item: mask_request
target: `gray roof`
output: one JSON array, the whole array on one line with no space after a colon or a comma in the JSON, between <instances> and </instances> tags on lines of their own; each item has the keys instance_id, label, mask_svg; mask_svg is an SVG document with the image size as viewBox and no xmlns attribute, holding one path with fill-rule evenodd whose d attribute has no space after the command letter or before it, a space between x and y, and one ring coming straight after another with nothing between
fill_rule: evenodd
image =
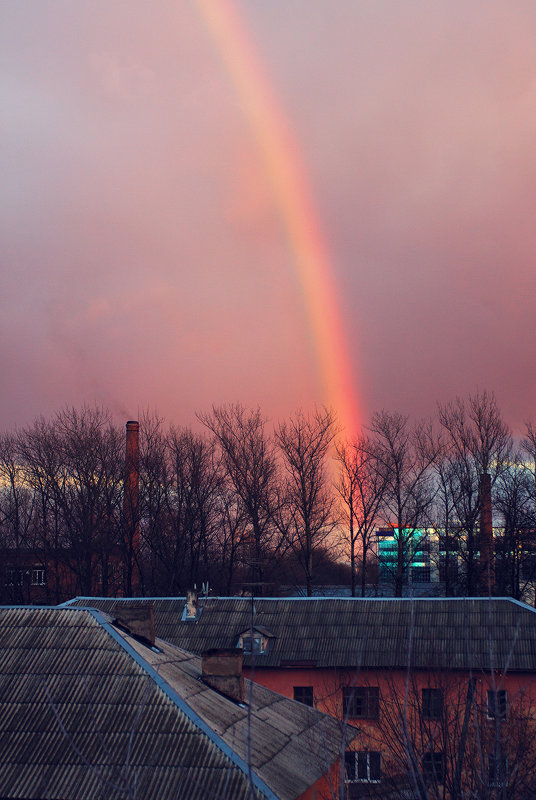
<instances>
[{"instance_id":1,"label":"gray roof","mask_svg":"<svg viewBox=\"0 0 536 800\"><path fill-rule=\"evenodd\" d=\"M47 798L51 800L82 800L128 798L168 800L212 798L251 798L244 748L239 742L240 721L246 714L236 704L202 685L193 690L197 665L183 653L166 651L158 658L149 648L129 642L96 611L73 608L0 608L0 798ZM286 700L287 737L282 748L282 763L295 749L304 758L306 734L319 723L303 717L303 706L292 702L296 720ZM258 709L273 705L272 722L263 728L261 710L255 730L261 753L256 761L266 777L271 779L268 749L278 716L278 696L272 694L255 700ZM276 793L253 769L254 797L294 798L302 785L306 771L300 766L295 787L291 787L291 767L281 782L284 791ZM218 715L229 723L226 729L213 730ZM211 714L202 714L203 703L210 708Z\"/></svg>"},{"instance_id":2,"label":"gray roof","mask_svg":"<svg viewBox=\"0 0 536 800\"><path fill-rule=\"evenodd\" d=\"M281 798L293 799L306 791L311 784L325 773L328 767L340 757L342 741L341 723L332 717L296 702L250 681L245 680L244 705L233 703L201 682L201 658L157 638L156 645L161 652L147 651L143 644L129 638L133 647L143 654L161 676L218 735L244 759L248 760L248 735L251 743L250 759L255 772ZM348 745L359 732L351 726L345 726L345 740Z\"/></svg>"},{"instance_id":3,"label":"gray roof","mask_svg":"<svg viewBox=\"0 0 536 800\"><path fill-rule=\"evenodd\" d=\"M331 598L256 599L215 597L200 600L202 611L196 620L183 620L184 598L155 598L144 601L153 603L157 636L197 654L213 647L236 647L239 635L251 625L253 609L253 625L266 627L273 635L266 653L254 656L244 655L244 664L255 658L255 668L300 665L315 667L334 667L383 669L406 668L410 651L412 666L417 669L506 669L525 672L536 671L536 611L530 607L508 598L391 599ZM106 598L76 598L72 603L93 605L119 616L122 604L132 601Z\"/></svg>"}]
</instances>

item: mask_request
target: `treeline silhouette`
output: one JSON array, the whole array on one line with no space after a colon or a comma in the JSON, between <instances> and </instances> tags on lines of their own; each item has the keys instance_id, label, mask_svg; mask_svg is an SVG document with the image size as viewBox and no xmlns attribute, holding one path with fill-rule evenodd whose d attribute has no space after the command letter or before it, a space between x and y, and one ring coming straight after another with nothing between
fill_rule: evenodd
<instances>
[{"instance_id":1,"label":"treeline silhouette","mask_svg":"<svg viewBox=\"0 0 536 800\"><path fill-rule=\"evenodd\" d=\"M392 526L394 556L384 568L398 597L407 590L415 551L427 552L441 579L438 590L446 594L478 595L478 544L481 474L491 475L495 532L493 593L523 598L536 575L535 539L536 521L536 427L528 422L523 440L516 446L492 394L485 392L439 406L435 420L415 422L396 412L379 411L357 437L346 439L330 409L297 412L281 423L270 425L260 410L236 405L214 407L210 413L199 415L200 431L169 426L153 412L145 413L140 421L139 462L139 495L132 509L125 500L125 433L104 407L65 408L48 421L40 417L30 427L0 436L0 546L5 566L1 590L5 599L25 601L23 580L14 579L12 566L31 552L45 566L54 563L53 580L46 583L48 601L61 600L62 567L69 568L73 593L91 595L97 587L102 594L179 595L204 584L222 595L245 591L268 595L299 588L311 595L318 584L346 584L353 595L369 593L378 575L377 528Z\"/></svg>"}]
</instances>

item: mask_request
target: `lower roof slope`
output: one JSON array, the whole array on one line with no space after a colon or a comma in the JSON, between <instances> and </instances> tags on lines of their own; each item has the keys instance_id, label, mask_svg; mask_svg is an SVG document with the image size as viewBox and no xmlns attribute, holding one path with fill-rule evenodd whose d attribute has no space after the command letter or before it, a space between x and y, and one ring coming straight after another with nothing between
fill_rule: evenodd
<instances>
[{"instance_id":1,"label":"lower roof slope","mask_svg":"<svg viewBox=\"0 0 536 800\"><path fill-rule=\"evenodd\" d=\"M200 601L200 612L195 620L184 620L184 598L152 598L156 632L159 637L196 653L216 647L236 647L240 633L248 630L252 624L266 629L273 634L265 654L254 656L256 668L287 666L300 663L317 667L406 668L410 651L412 666L417 669L507 669L511 671L536 671L536 610L509 598L389 599L333 598L265 599L209 597ZM133 600L104 598L77 598L70 603L92 605L118 617L122 605ZM248 664L252 657L244 653L244 663Z\"/></svg>"},{"instance_id":2,"label":"lower roof slope","mask_svg":"<svg viewBox=\"0 0 536 800\"><path fill-rule=\"evenodd\" d=\"M194 714L97 612L77 609L0 608L0 797L57 800L98 800L128 798L171 800L213 798L250 800L252 793L246 767L237 755ZM253 797L276 797L256 775Z\"/></svg>"},{"instance_id":3,"label":"lower roof slope","mask_svg":"<svg viewBox=\"0 0 536 800\"><path fill-rule=\"evenodd\" d=\"M234 703L202 682L201 658L157 638L156 645L160 652L155 652L127 636L133 647L147 659L162 678L186 700L191 708L245 760L249 759L257 775L282 799L290 800L301 795L340 757L341 752L359 734L351 725L343 725L334 718L252 682L245 680L244 704Z\"/></svg>"}]
</instances>

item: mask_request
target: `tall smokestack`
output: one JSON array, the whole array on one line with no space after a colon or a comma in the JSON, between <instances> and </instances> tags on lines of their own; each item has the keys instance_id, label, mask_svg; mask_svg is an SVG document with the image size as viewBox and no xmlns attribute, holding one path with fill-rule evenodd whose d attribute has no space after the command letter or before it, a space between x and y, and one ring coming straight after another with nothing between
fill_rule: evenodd
<instances>
[{"instance_id":1,"label":"tall smokestack","mask_svg":"<svg viewBox=\"0 0 536 800\"><path fill-rule=\"evenodd\" d=\"M139 549L139 421L127 421L126 429L125 469L124 492L124 511L128 549L131 554L131 584L138 581L133 577L137 575L136 563Z\"/></svg>"},{"instance_id":2,"label":"tall smokestack","mask_svg":"<svg viewBox=\"0 0 536 800\"><path fill-rule=\"evenodd\" d=\"M482 473L480 481L480 526L479 539L480 561L480 589L483 594L491 594L494 583L494 555L492 521L491 488L491 476L487 473Z\"/></svg>"}]
</instances>

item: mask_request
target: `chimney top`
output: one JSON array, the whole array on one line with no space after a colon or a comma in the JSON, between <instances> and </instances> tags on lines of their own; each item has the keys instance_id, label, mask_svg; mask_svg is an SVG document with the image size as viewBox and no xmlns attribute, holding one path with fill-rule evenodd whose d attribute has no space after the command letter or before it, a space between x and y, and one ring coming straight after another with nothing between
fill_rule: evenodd
<instances>
[{"instance_id":1,"label":"chimney top","mask_svg":"<svg viewBox=\"0 0 536 800\"><path fill-rule=\"evenodd\" d=\"M155 641L155 634L154 611L153 602L138 602L136 603L121 603L115 610L115 619L117 623L128 631L131 635L148 644L154 647Z\"/></svg>"},{"instance_id":2,"label":"chimney top","mask_svg":"<svg viewBox=\"0 0 536 800\"><path fill-rule=\"evenodd\" d=\"M244 682L242 672L242 650L237 648L231 649L211 649L202 653L202 678L205 683L221 693L238 702L244 702Z\"/></svg>"},{"instance_id":3,"label":"chimney top","mask_svg":"<svg viewBox=\"0 0 536 800\"><path fill-rule=\"evenodd\" d=\"M198 618L199 607L198 602L198 595L196 590L188 590L187 592L185 608L183 614L183 620L194 620Z\"/></svg>"},{"instance_id":4,"label":"chimney top","mask_svg":"<svg viewBox=\"0 0 536 800\"><path fill-rule=\"evenodd\" d=\"M126 426L127 430L137 430L139 427L139 422L134 420L131 420L127 421Z\"/></svg>"}]
</instances>

